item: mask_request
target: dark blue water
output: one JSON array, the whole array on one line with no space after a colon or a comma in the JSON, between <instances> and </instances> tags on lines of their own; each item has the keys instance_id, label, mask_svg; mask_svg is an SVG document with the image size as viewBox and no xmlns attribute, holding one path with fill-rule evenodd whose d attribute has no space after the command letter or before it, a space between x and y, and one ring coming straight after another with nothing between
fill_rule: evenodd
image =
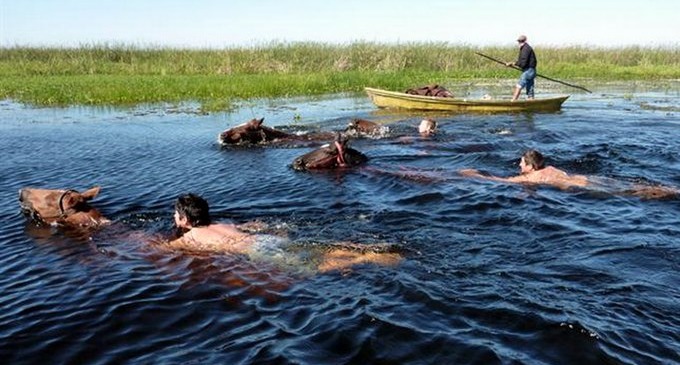
<instances>
[{"instance_id":1,"label":"dark blue water","mask_svg":"<svg viewBox=\"0 0 680 365\"><path fill-rule=\"evenodd\" d=\"M379 363L454 364L667 364L680 362L680 206L677 200L654 201L597 191L563 191L547 187L533 188L456 177L457 169L474 168L505 177L516 173L519 154L530 147L542 151L553 165L572 172L626 181L680 186L680 97L677 85L660 90L628 87L572 97L557 114L435 115L442 133L434 139L389 139L352 141L370 160L367 167L347 172L298 173L288 165L309 148L220 149L215 143L219 131L262 115L268 125L341 130L351 117L387 121L406 133L425 115L377 112L364 97L252 102L232 113L201 115L192 108L141 107L130 110L82 108L38 109L5 101L0 104L0 220L0 352L4 363L77 363L100 364L138 363L309 364ZM407 259L398 267L359 266L351 272L300 276L271 263L218 255L195 256L162 252L145 243L145 236L163 236L171 233L174 198L189 191L204 195L218 218L241 222L258 219L287 232L293 240L319 243L346 240L364 243L390 242L400 244ZM92 203L116 224L91 236L28 225L18 209L17 190L23 186L84 189L101 184L103 193Z\"/></svg>"}]
</instances>

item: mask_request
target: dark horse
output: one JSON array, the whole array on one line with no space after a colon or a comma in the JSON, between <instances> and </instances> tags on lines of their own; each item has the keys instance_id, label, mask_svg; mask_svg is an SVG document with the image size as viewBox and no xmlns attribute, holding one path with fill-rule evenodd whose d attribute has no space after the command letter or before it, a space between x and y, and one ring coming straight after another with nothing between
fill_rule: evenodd
<instances>
[{"instance_id":1,"label":"dark horse","mask_svg":"<svg viewBox=\"0 0 680 365\"><path fill-rule=\"evenodd\" d=\"M333 138L333 133L329 132L310 133L298 135L299 134L288 133L268 127L263 126L264 117L259 119L255 119L222 132L218 137L218 142L222 145L249 145L271 143L288 143L286 142L299 143L326 140Z\"/></svg>"},{"instance_id":2,"label":"dark horse","mask_svg":"<svg viewBox=\"0 0 680 365\"><path fill-rule=\"evenodd\" d=\"M315 150L301 156L295 159L292 165L293 169L301 171L307 170L334 169L352 167L365 163L368 159L364 154L352 148L347 147L348 139L339 132L333 143L321 147Z\"/></svg>"},{"instance_id":3,"label":"dark horse","mask_svg":"<svg viewBox=\"0 0 680 365\"><path fill-rule=\"evenodd\" d=\"M284 139L290 139L296 136L268 127L263 126L264 117L260 119L253 119L250 121L225 131L220 134L218 138L219 143L224 145L231 144L254 144Z\"/></svg>"},{"instance_id":4,"label":"dark horse","mask_svg":"<svg viewBox=\"0 0 680 365\"><path fill-rule=\"evenodd\" d=\"M264 118L252 120L227 130L219 134L218 140L221 145L249 145L270 143L274 144L281 143L306 144L303 142L325 141L333 138L336 132L323 132L300 134L287 133L273 128L267 127L263 125ZM373 136L382 133L386 128L377 123L361 119L352 119L343 133L353 136Z\"/></svg>"},{"instance_id":5,"label":"dark horse","mask_svg":"<svg viewBox=\"0 0 680 365\"><path fill-rule=\"evenodd\" d=\"M389 128L378 123L362 119L353 119L348 125L344 132L347 135L355 137L379 137L385 134L389 131Z\"/></svg>"}]
</instances>

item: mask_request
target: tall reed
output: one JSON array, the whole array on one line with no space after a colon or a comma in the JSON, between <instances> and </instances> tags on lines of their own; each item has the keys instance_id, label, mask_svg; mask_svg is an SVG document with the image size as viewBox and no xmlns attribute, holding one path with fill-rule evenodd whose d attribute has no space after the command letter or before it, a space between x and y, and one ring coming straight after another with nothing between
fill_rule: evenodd
<instances>
[{"instance_id":1,"label":"tall reed","mask_svg":"<svg viewBox=\"0 0 680 365\"><path fill-rule=\"evenodd\" d=\"M504 60L515 60L518 49L511 47L475 47L441 42L392 44L357 42L339 45L309 42L286 43L277 42L252 46L220 49L182 49L113 44L84 45L77 48L52 48L12 47L0 49L0 97L44 105L77 104L130 104L145 102L195 100L199 101L360 91L365 85L398 89L434 82L444 83L459 80L516 78L515 72L478 56L474 52L482 52ZM555 78L601 80L655 80L680 78L680 47L652 48L632 47L610 48L574 47L535 47L539 61L539 72Z\"/></svg>"}]
</instances>

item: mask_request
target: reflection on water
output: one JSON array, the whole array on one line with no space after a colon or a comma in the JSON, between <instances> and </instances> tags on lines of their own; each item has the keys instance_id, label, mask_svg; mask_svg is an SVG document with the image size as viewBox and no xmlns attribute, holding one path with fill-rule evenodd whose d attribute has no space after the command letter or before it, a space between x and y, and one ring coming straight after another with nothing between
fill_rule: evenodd
<instances>
[{"instance_id":1,"label":"reflection on water","mask_svg":"<svg viewBox=\"0 0 680 365\"><path fill-rule=\"evenodd\" d=\"M1 101L0 141L3 147L0 217L5 224L0 234L0 351L10 357L8 363L124 363L480 363L680 363L679 310L678 200L657 201L585 190L567 192L546 187L532 188L461 178L458 169L475 168L500 176L515 175L520 154L531 147L544 152L551 164L571 172L626 182L680 186L679 141L673 137L680 124L677 86L649 90L635 84L634 89L613 88L590 95L573 95L558 114L435 115L375 110L365 97L346 96L244 103L236 113L205 115L194 113L192 104L173 108L98 109L94 108L38 109ZM158 250L147 242L170 234L175 196L190 191L206 196L217 219L241 222L257 219L287 233L301 251L323 250L330 242L393 243L403 248L407 259L397 267L360 266L351 272L301 276L274 261L217 255L192 256ZM300 129L342 130L351 118L375 120L390 126L394 138L353 140L352 145L371 159L365 167L343 172L298 173L289 164L312 147L220 149L215 141L219 131L263 115L268 125ZM84 189L98 183L103 189L93 204L116 223L106 230L86 234L27 224L18 209L17 190L25 186ZM417 138L416 127L423 116L438 119L440 132L435 138ZM488 87L479 94L507 92Z\"/></svg>"}]
</instances>

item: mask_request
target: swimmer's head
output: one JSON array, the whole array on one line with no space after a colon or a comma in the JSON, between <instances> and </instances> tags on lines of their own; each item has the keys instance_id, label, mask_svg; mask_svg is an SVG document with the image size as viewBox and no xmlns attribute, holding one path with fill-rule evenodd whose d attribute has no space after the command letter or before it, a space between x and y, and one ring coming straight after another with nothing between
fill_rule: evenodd
<instances>
[{"instance_id":1,"label":"swimmer's head","mask_svg":"<svg viewBox=\"0 0 680 365\"><path fill-rule=\"evenodd\" d=\"M434 134L436 130L437 126L437 122L433 120L428 118L423 120L422 120L418 128L420 134L425 136Z\"/></svg>"},{"instance_id":2,"label":"swimmer's head","mask_svg":"<svg viewBox=\"0 0 680 365\"><path fill-rule=\"evenodd\" d=\"M195 194L190 193L179 196L175 204L175 222L178 227L183 228L187 228L203 226L207 226L211 224L211 220L209 210L209 206L206 200Z\"/></svg>"},{"instance_id":3,"label":"swimmer's head","mask_svg":"<svg viewBox=\"0 0 680 365\"><path fill-rule=\"evenodd\" d=\"M522 156L520 163L520 167L523 172L527 172L539 170L543 168L545 163L543 155L539 152L533 149L525 152Z\"/></svg>"}]
</instances>

